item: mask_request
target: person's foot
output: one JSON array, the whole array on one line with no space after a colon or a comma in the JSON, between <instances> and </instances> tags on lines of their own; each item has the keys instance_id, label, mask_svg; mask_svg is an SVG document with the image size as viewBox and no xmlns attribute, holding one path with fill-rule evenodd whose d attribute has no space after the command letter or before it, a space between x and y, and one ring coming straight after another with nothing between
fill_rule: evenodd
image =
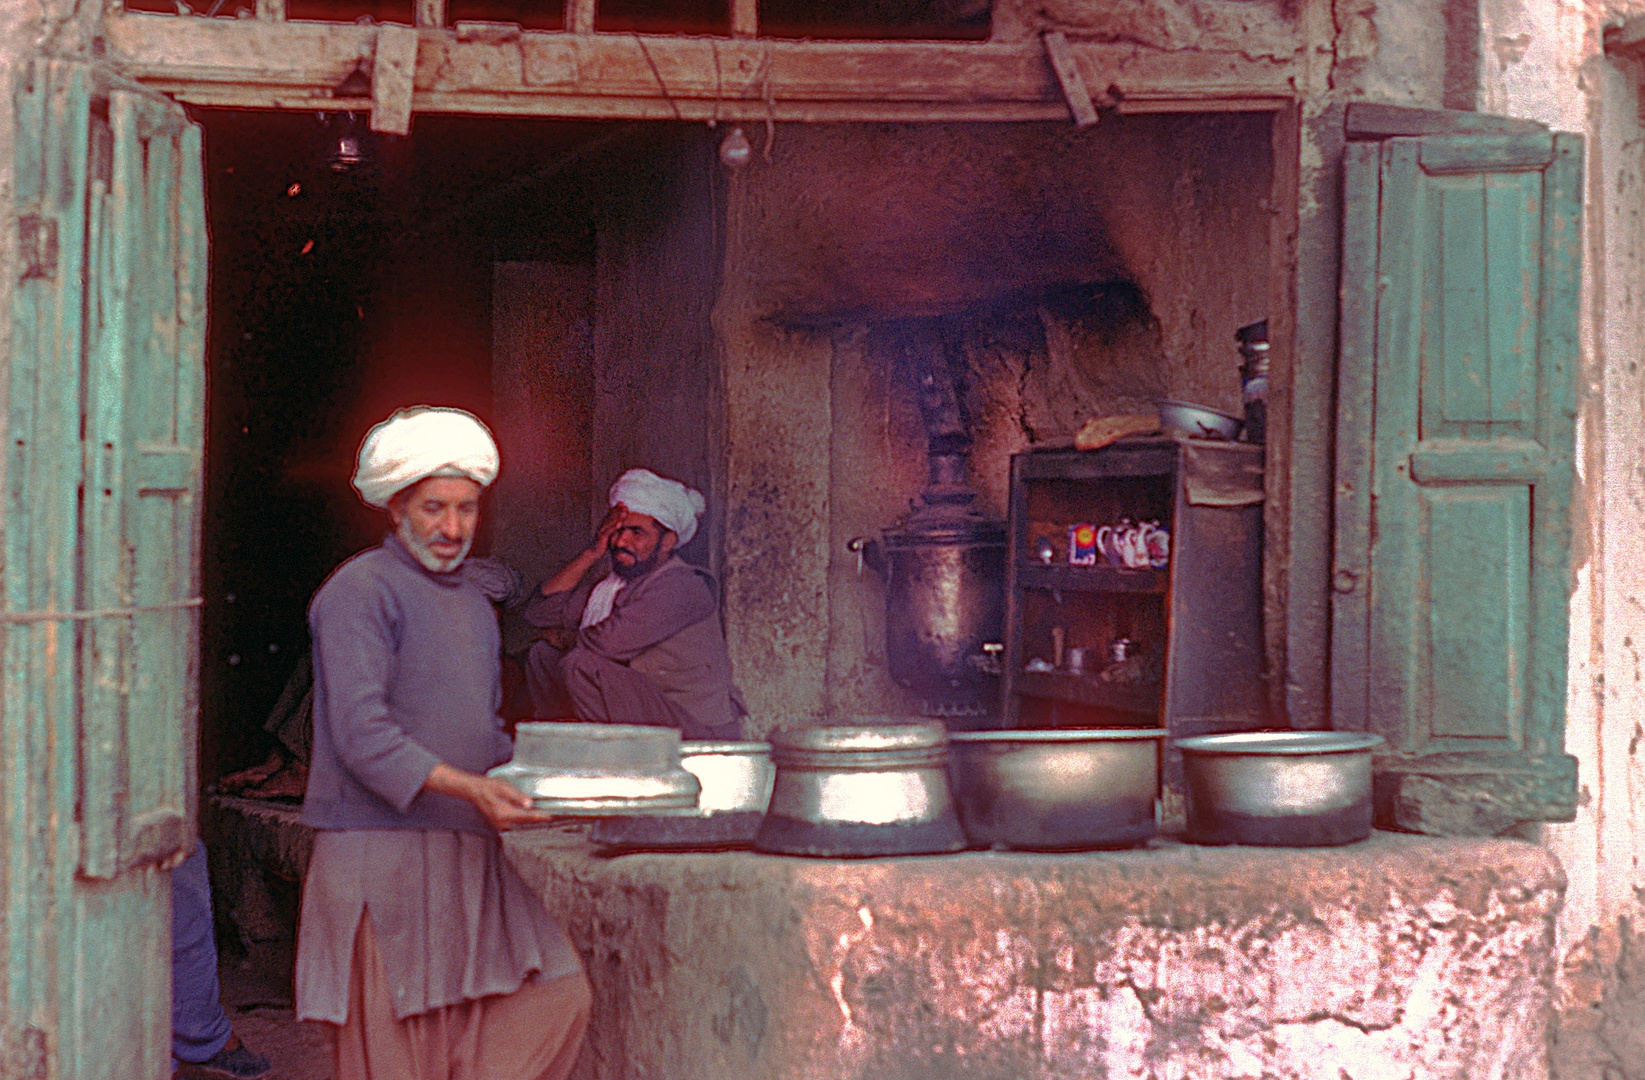
<instances>
[{"instance_id":1,"label":"person's foot","mask_svg":"<svg viewBox=\"0 0 1645 1080\"><path fill-rule=\"evenodd\" d=\"M180 1080L261 1080L272 1075L272 1064L268 1058L252 1050L235 1037L224 1048L207 1061L198 1063L184 1063L175 1075Z\"/></svg>"}]
</instances>

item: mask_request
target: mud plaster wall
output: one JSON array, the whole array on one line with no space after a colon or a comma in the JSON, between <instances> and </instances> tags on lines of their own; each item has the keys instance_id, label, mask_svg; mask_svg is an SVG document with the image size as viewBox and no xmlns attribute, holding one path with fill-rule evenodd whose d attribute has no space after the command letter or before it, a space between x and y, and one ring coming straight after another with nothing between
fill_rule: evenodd
<instances>
[{"instance_id":1,"label":"mud plaster wall","mask_svg":"<svg viewBox=\"0 0 1645 1080\"><path fill-rule=\"evenodd\" d=\"M592 500L591 429L593 394L593 269L592 265L508 262L494 265L492 298L494 429L505 466L493 488L493 553L521 571L529 588L548 577L586 545ZM505 651L523 647L530 634L521 619L505 619Z\"/></svg>"},{"instance_id":2,"label":"mud plaster wall","mask_svg":"<svg viewBox=\"0 0 1645 1080\"><path fill-rule=\"evenodd\" d=\"M915 323L958 344L951 356L973 423L972 479L989 514L1004 517L1009 456L1032 442L1069 437L1090 416L1151 409L1157 397L1181 397L1236 411L1240 408L1233 330L1267 314L1270 126L1264 114L1205 117L1119 117L1084 132L1063 125L963 126L846 125L778 128L770 164L757 159L734 181L728 269L719 308L727 375L728 467L736 510L727 539L727 604L739 680L760 702L754 713L810 720L902 712L918 705L885 674L881 583L845 550L846 541L892 524L925 486L925 451L910 373L885 341L889 325Z\"/></svg>"},{"instance_id":3,"label":"mud plaster wall","mask_svg":"<svg viewBox=\"0 0 1645 1080\"><path fill-rule=\"evenodd\" d=\"M725 502L719 495L718 429L720 410L718 362L709 322L719 271L718 165L709 132L694 129L661 133L613 166L607 176L623 176L596 224L591 515L584 541L605 510L605 492L626 468L645 467L700 489L708 498L708 515L682 557L716 571Z\"/></svg>"}]
</instances>

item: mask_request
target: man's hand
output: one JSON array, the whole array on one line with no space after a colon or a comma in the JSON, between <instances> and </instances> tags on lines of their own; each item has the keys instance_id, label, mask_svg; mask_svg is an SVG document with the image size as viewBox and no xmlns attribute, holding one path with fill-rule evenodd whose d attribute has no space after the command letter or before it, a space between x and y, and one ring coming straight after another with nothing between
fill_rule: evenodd
<instances>
[{"instance_id":1,"label":"man's hand","mask_svg":"<svg viewBox=\"0 0 1645 1080\"><path fill-rule=\"evenodd\" d=\"M562 652L568 651L576 645L579 631L568 627L550 627L543 629L537 636L553 648Z\"/></svg>"},{"instance_id":2,"label":"man's hand","mask_svg":"<svg viewBox=\"0 0 1645 1080\"><path fill-rule=\"evenodd\" d=\"M588 550L596 558L604 555L608 548L610 540L623 525L628 514L628 510L625 504L619 502L611 507L596 531L595 537Z\"/></svg>"},{"instance_id":3,"label":"man's hand","mask_svg":"<svg viewBox=\"0 0 1645 1080\"><path fill-rule=\"evenodd\" d=\"M600 559L606 555L610 540L622 526L628 514L626 505L619 503L610 509L598 528L591 544L541 585L541 592L545 597L571 591Z\"/></svg>"},{"instance_id":4,"label":"man's hand","mask_svg":"<svg viewBox=\"0 0 1645 1080\"><path fill-rule=\"evenodd\" d=\"M533 809L531 798L513 785L504 781L467 772L442 763L434 767L424 784L424 789L464 799L476 807L494 829L500 832L527 825L541 824L554 820L553 814Z\"/></svg>"}]
</instances>

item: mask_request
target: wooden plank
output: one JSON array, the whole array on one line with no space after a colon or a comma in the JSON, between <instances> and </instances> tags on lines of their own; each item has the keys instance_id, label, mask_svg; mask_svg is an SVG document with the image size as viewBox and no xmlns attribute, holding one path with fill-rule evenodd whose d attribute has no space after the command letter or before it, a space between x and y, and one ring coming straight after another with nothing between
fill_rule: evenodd
<instances>
[{"instance_id":1,"label":"wooden plank","mask_svg":"<svg viewBox=\"0 0 1645 1080\"><path fill-rule=\"evenodd\" d=\"M447 21L447 0L415 0L414 22L417 28L443 28Z\"/></svg>"},{"instance_id":2,"label":"wooden plank","mask_svg":"<svg viewBox=\"0 0 1645 1080\"><path fill-rule=\"evenodd\" d=\"M1348 140L1371 141L1395 137L1430 135L1464 135L1479 134L1514 135L1548 131L1546 125L1536 121L1467 111L1423 108L1372 103L1351 103L1345 108L1344 129Z\"/></svg>"},{"instance_id":3,"label":"wooden plank","mask_svg":"<svg viewBox=\"0 0 1645 1080\"><path fill-rule=\"evenodd\" d=\"M284 22L287 17L287 7L286 0L256 0L255 14L257 20L264 22Z\"/></svg>"},{"instance_id":4,"label":"wooden plank","mask_svg":"<svg viewBox=\"0 0 1645 1080\"><path fill-rule=\"evenodd\" d=\"M1374 372L1378 268L1377 260L1379 181L1379 148L1355 143L1345 147L1338 381L1332 618L1331 681L1332 727L1339 730L1365 731L1368 704L1367 631L1369 579Z\"/></svg>"},{"instance_id":5,"label":"wooden plank","mask_svg":"<svg viewBox=\"0 0 1645 1080\"><path fill-rule=\"evenodd\" d=\"M1043 36L1045 51L1076 125L1083 128L1098 123L1098 114L1065 34L1060 31L1048 31Z\"/></svg>"},{"instance_id":6,"label":"wooden plank","mask_svg":"<svg viewBox=\"0 0 1645 1080\"><path fill-rule=\"evenodd\" d=\"M1520 169L1543 169L1553 160L1553 136L1543 130L1511 134L1444 136L1432 136L1423 139L1420 154L1422 171L1431 174L1464 173Z\"/></svg>"},{"instance_id":7,"label":"wooden plank","mask_svg":"<svg viewBox=\"0 0 1645 1080\"><path fill-rule=\"evenodd\" d=\"M779 120L1043 120L1066 116L1068 107L1039 43L817 42L523 32L517 41L461 41L453 30L422 29L415 83L415 111L621 119L758 120L770 115ZM234 107L336 110L363 106L331 96L378 31L374 28L339 24L190 19L128 12L105 23L111 52L134 77L185 102ZM1290 97L1291 62L1221 54L1157 53L1128 45L1070 42L1085 84L1117 88L1120 111L1273 108Z\"/></svg>"},{"instance_id":8,"label":"wooden plank","mask_svg":"<svg viewBox=\"0 0 1645 1080\"><path fill-rule=\"evenodd\" d=\"M566 0L565 26L571 34L591 35L595 32L597 12L597 0Z\"/></svg>"},{"instance_id":9,"label":"wooden plank","mask_svg":"<svg viewBox=\"0 0 1645 1080\"><path fill-rule=\"evenodd\" d=\"M373 131L402 136L409 134L413 100L413 83L419 44L418 32L408 27L390 25L379 28L372 71L372 106L369 125Z\"/></svg>"},{"instance_id":10,"label":"wooden plank","mask_svg":"<svg viewBox=\"0 0 1645 1080\"><path fill-rule=\"evenodd\" d=\"M1505 440L1444 442L1424 440L1422 446L1410 455L1410 476L1417 484L1536 483L1547 475L1547 456L1541 444L1524 440Z\"/></svg>"},{"instance_id":11,"label":"wooden plank","mask_svg":"<svg viewBox=\"0 0 1645 1080\"><path fill-rule=\"evenodd\" d=\"M756 37L758 33L758 0L731 0L731 31L733 37L747 39Z\"/></svg>"}]
</instances>

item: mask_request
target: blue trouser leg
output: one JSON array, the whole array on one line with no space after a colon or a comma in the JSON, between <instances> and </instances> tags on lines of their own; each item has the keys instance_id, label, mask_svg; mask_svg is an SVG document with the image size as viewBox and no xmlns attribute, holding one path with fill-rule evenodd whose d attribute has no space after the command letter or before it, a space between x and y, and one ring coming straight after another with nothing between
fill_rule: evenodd
<instances>
[{"instance_id":1,"label":"blue trouser leg","mask_svg":"<svg viewBox=\"0 0 1645 1080\"><path fill-rule=\"evenodd\" d=\"M178 1061L194 1063L207 1061L221 1051L231 1036L231 1024L220 1002L212 911L206 852L203 842L197 841L195 849L186 861L171 872L173 937L172 942L172 1051L175 1071Z\"/></svg>"}]
</instances>

